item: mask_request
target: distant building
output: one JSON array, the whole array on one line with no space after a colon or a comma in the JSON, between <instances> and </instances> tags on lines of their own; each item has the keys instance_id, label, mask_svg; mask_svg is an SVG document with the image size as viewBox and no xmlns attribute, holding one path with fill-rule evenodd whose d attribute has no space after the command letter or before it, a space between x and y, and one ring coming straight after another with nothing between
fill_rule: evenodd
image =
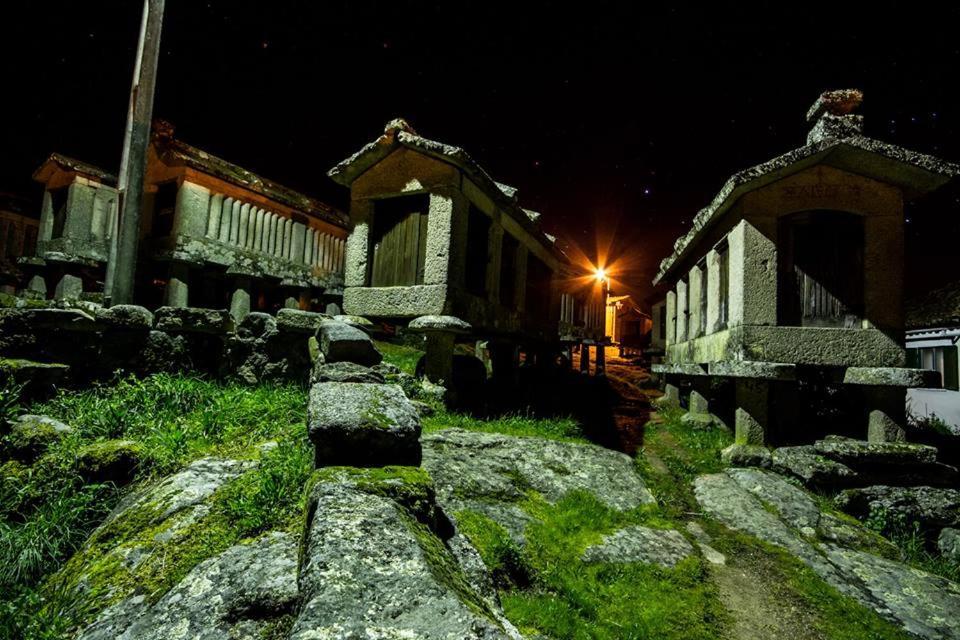
<instances>
[{"instance_id":1,"label":"distant building","mask_svg":"<svg viewBox=\"0 0 960 640\"><path fill-rule=\"evenodd\" d=\"M654 369L666 377L668 393L676 397L681 389L689 391L690 414L717 415L734 424L738 444L779 443L816 437L832 414L809 418L827 402L837 402L837 412L848 435L868 435L871 440L904 438L906 388L939 384L928 371L905 367L903 285L904 203L941 186L960 173L960 166L863 136L862 117L853 113L863 97L857 90L825 92L807 114L812 126L806 145L732 176L710 204L696 216L692 230L676 242L674 253L663 261L656 282L670 286L666 299L666 362Z\"/></svg>"},{"instance_id":2,"label":"distant building","mask_svg":"<svg viewBox=\"0 0 960 640\"><path fill-rule=\"evenodd\" d=\"M906 345L908 366L933 370L939 374L942 385L942 389L909 389L908 394L908 408L915 418L919 419L935 417L943 421L956 432L960 433L960 359L957 354L960 341L960 280L918 298L908 301L906 313Z\"/></svg>"},{"instance_id":3,"label":"distant building","mask_svg":"<svg viewBox=\"0 0 960 640\"><path fill-rule=\"evenodd\" d=\"M170 125L157 122L148 155L135 300L151 308L162 305L230 308L239 319L252 309L274 309L285 305L306 308L340 299L346 235L346 216L337 210L175 139ZM22 261L32 277L27 287L37 293L61 297L101 295L117 205L116 177L98 168L54 153L33 175L45 187L36 257Z\"/></svg>"},{"instance_id":4,"label":"distant building","mask_svg":"<svg viewBox=\"0 0 960 640\"><path fill-rule=\"evenodd\" d=\"M32 214L30 202L23 198L9 193L0 193L0 288L7 293L15 293L17 284L22 275L17 266L17 259L25 255L33 255L36 249L40 221L38 216Z\"/></svg>"},{"instance_id":5,"label":"distant building","mask_svg":"<svg viewBox=\"0 0 960 640\"><path fill-rule=\"evenodd\" d=\"M613 344L618 346L622 349L638 349L647 346L652 326L652 321L649 315L642 310L629 294L620 296L609 296L607 299L605 328L607 336Z\"/></svg>"}]
</instances>

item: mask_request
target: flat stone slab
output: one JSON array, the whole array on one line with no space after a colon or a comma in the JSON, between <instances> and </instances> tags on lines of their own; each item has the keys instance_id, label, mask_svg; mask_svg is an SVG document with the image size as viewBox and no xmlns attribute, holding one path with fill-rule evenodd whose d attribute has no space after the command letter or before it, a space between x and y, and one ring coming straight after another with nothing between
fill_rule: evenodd
<instances>
[{"instance_id":1,"label":"flat stone slab","mask_svg":"<svg viewBox=\"0 0 960 640\"><path fill-rule=\"evenodd\" d=\"M310 335L314 335L319 329L323 322L332 319L325 314L295 309L283 308L278 311L276 318L277 326L279 330Z\"/></svg>"},{"instance_id":2,"label":"flat stone slab","mask_svg":"<svg viewBox=\"0 0 960 640\"><path fill-rule=\"evenodd\" d=\"M848 367L844 375L844 383L854 385L879 386L913 388L940 388L942 383L938 372L930 370L907 368L881 367Z\"/></svg>"},{"instance_id":3,"label":"flat stone slab","mask_svg":"<svg viewBox=\"0 0 960 640\"><path fill-rule=\"evenodd\" d=\"M59 329L73 331L94 331L99 328L93 315L85 311L74 308L69 309L51 308L8 308L0 310L0 328L6 321L15 319L25 323L34 329L43 330Z\"/></svg>"},{"instance_id":4,"label":"flat stone slab","mask_svg":"<svg viewBox=\"0 0 960 640\"><path fill-rule=\"evenodd\" d=\"M436 315L425 315L413 319L408 325L408 330L415 332L430 332L435 331L459 334L464 334L469 333L472 329L471 325L461 319L454 316Z\"/></svg>"},{"instance_id":5,"label":"flat stone slab","mask_svg":"<svg viewBox=\"0 0 960 640\"><path fill-rule=\"evenodd\" d=\"M331 320L325 320L319 324L318 335L319 348L325 362L334 362L347 361L366 366L372 366L378 364L382 361L382 356L376 348L369 336L362 330L342 322Z\"/></svg>"},{"instance_id":6,"label":"flat stone slab","mask_svg":"<svg viewBox=\"0 0 960 640\"><path fill-rule=\"evenodd\" d=\"M439 503L449 515L467 509L483 513L505 527L515 540L522 542L524 529L530 519L518 505L531 489L553 504L572 491L587 491L611 508L625 510L656 502L629 456L599 446L525 437L449 429L422 436L423 465L434 479Z\"/></svg>"},{"instance_id":7,"label":"flat stone slab","mask_svg":"<svg viewBox=\"0 0 960 640\"><path fill-rule=\"evenodd\" d=\"M847 466L841 463L823 456L811 445L781 447L773 450L771 460L771 468L779 473L797 478L807 487L836 487L849 486L857 482L859 477L857 473Z\"/></svg>"},{"instance_id":8,"label":"flat stone slab","mask_svg":"<svg viewBox=\"0 0 960 640\"><path fill-rule=\"evenodd\" d=\"M884 443L870 442L835 436L828 436L822 440L816 441L813 446L816 452L826 457L840 462L856 469L861 466L888 465L931 464L936 462L937 448L928 445L890 442Z\"/></svg>"},{"instance_id":9,"label":"flat stone slab","mask_svg":"<svg viewBox=\"0 0 960 640\"><path fill-rule=\"evenodd\" d=\"M582 560L587 563L609 563L620 564L638 562L653 564L668 568L674 567L677 563L694 554L694 548L679 531L667 529L658 529L637 525L617 531L605 537L601 543L587 548L582 555Z\"/></svg>"},{"instance_id":10,"label":"flat stone slab","mask_svg":"<svg viewBox=\"0 0 960 640\"><path fill-rule=\"evenodd\" d=\"M160 307L154 312L155 328L160 331L183 333L223 334L234 332L234 321L229 311L221 309L210 309L191 307Z\"/></svg>"},{"instance_id":11,"label":"flat stone slab","mask_svg":"<svg viewBox=\"0 0 960 640\"><path fill-rule=\"evenodd\" d=\"M715 376L788 381L796 379L796 364L753 361L721 361L708 364L709 374Z\"/></svg>"},{"instance_id":12,"label":"flat stone slab","mask_svg":"<svg viewBox=\"0 0 960 640\"><path fill-rule=\"evenodd\" d=\"M659 364L653 364L651 367L652 372L663 375L698 376L708 376L707 370L697 364L689 363L663 363Z\"/></svg>"},{"instance_id":13,"label":"flat stone slab","mask_svg":"<svg viewBox=\"0 0 960 640\"><path fill-rule=\"evenodd\" d=\"M421 427L418 413L398 385L339 382L326 382L313 385L310 392L308 410L308 434L315 447L316 466L343 465L357 466L420 465L421 449L419 439Z\"/></svg>"}]
</instances>

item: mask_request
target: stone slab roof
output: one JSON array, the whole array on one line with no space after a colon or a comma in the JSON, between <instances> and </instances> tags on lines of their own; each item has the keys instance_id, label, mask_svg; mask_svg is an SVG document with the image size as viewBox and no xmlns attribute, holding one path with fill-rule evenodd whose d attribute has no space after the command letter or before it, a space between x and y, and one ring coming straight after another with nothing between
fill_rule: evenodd
<instances>
[{"instance_id":1,"label":"stone slab roof","mask_svg":"<svg viewBox=\"0 0 960 640\"><path fill-rule=\"evenodd\" d=\"M906 329L917 329L950 326L960 326L960 279L946 286L907 301L905 305L906 309Z\"/></svg>"},{"instance_id":2,"label":"stone slab roof","mask_svg":"<svg viewBox=\"0 0 960 640\"><path fill-rule=\"evenodd\" d=\"M153 142L158 155L165 164L176 166L186 166L246 189L341 227L345 227L347 223L346 214L326 204L260 176L243 168L172 137L172 127L164 122L155 125Z\"/></svg>"},{"instance_id":3,"label":"stone slab roof","mask_svg":"<svg viewBox=\"0 0 960 640\"><path fill-rule=\"evenodd\" d=\"M66 171L74 172L97 180L107 185L114 186L118 183L116 175L110 173L100 168L95 166L58 153L53 153L47 159L33 174L33 179L39 182L44 182L47 180L50 167L56 167Z\"/></svg>"},{"instance_id":4,"label":"stone slab roof","mask_svg":"<svg viewBox=\"0 0 960 640\"><path fill-rule=\"evenodd\" d=\"M932 156L910 150L861 135L853 135L840 139L828 138L796 149L771 160L739 172L730 177L708 206L698 213L689 232L675 242L673 253L662 261L654 284L660 283L682 259L686 258L706 232L743 194L817 164L824 164L896 186L904 190L906 197L911 198L938 188L960 173L960 166Z\"/></svg>"},{"instance_id":5,"label":"stone slab roof","mask_svg":"<svg viewBox=\"0 0 960 640\"><path fill-rule=\"evenodd\" d=\"M386 124L384 134L329 170L327 175L338 183L348 187L365 172L399 148L404 147L453 165L468 175L487 195L495 200L512 218L546 246L552 249L553 244L530 217L517 203L517 189L496 181L461 148L421 137L404 119L398 118Z\"/></svg>"}]
</instances>

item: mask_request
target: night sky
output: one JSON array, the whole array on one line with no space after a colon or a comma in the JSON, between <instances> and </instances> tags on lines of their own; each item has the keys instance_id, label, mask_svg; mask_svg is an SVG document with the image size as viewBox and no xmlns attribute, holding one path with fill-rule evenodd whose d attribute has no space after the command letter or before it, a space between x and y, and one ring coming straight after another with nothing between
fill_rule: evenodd
<instances>
[{"instance_id":1,"label":"night sky","mask_svg":"<svg viewBox=\"0 0 960 640\"><path fill-rule=\"evenodd\" d=\"M791 11L779 3L731 8L647 8L636 2L492 2L425 2L168 0L155 114L176 124L179 138L288 186L345 208L347 192L324 176L327 169L381 133L384 122L402 115L424 136L463 147L499 181L518 187L522 206L543 212L544 227L593 253L619 258L621 287L645 296L658 262L731 173L804 144L806 110L824 88L863 88L867 134L958 162L960 158L960 9L944 9L933 3L796 3ZM0 136L0 189L39 199L40 191L29 175L52 150L114 170L119 160L141 6L138 0L103 0L94 2L5 3L0 54L4 94ZM954 186L910 211L910 274L931 284L958 275L953 251L960 233L960 190Z\"/></svg>"}]
</instances>

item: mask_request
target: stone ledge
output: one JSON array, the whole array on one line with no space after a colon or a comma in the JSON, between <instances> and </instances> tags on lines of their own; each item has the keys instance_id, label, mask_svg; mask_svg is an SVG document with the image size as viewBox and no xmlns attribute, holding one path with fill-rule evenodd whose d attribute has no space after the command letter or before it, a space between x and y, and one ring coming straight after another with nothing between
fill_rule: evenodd
<instances>
[{"instance_id":1,"label":"stone ledge","mask_svg":"<svg viewBox=\"0 0 960 640\"><path fill-rule=\"evenodd\" d=\"M726 377L749 378L791 381L796 379L796 365L789 363L763 362L756 361L721 361L707 364L710 375Z\"/></svg>"},{"instance_id":2,"label":"stone ledge","mask_svg":"<svg viewBox=\"0 0 960 640\"><path fill-rule=\"evenodd\" d=\"M844 376L844 383L854 385L899 387L912 388L941 388L940 373L930 370L893 367L848 367Z\"/></svg>"},{"instance_id":3,"label":"stone ledge","mask_svg":"<svg viewBox=\"0 0 960 640\"><path fill-rule=\"evenodd\" d=\"M707 371L700 365L692 363L663 363L652 365L651 369L653 373L661 374L689 376L708 376Z\"/></svg>"}]
</instances>

